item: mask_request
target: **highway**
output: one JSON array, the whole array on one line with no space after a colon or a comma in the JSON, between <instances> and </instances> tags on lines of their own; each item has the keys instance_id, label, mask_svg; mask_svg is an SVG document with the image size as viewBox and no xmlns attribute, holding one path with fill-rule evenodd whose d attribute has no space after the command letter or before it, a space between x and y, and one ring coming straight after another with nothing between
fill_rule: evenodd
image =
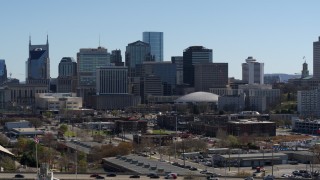
<instances>
[{"instance_id":1,"label":"highway","mask_svg":"<svg viewBox=\"0 0 320 180\"><path fill-rule=\"evenodd\" d=\"M82 180L92 180L96 178L90 178L90 174L76 174L78 175L72 174L54 174L55 179L56 178L58 178L61 180L77 180L75 179ZM34 180L36 176L32 173L19 173L25 176L23 177L25 178L14 178L15 174L18 174L16 173L0 173L0 179L4 180L9 179L17 179ZM130 175L118 175L115 177L106 177L106 175L104 174L99 174L102 176L107 180L128 180ZM228 178L220 177L221 180L240 180L244 178L232 178L226 177ZM145 175L141 175L139 179L144 180L151 179ZM183 177L178 177L178 180L182 180L185 178ZM204 178L196 178L197 180L202 179L204 180L206 178L202 177ZM160 176L160 179L164 179L164 176Z\"/></svg>"}]
</instances>

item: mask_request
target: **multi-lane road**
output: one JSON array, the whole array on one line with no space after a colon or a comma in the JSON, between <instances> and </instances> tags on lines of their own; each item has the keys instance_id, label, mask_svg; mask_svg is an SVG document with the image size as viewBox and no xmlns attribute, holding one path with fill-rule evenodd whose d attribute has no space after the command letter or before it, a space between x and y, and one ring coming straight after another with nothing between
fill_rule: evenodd
<instances>
[{"instance_id":1,"label":"multi-lane road","mask_svg":"<svg viewBox=\"0 0 320 180\"><path fill-rule=\"evenodd\" d=\"M72 174L55 174L54 177L59 179L62 180L77 180L75 179L82 180L92 180L96 178L90 177L90 174L76 174L78 175ZM106 175L104 174L99 174L102 176L107 180L126 180L130 179L130 175L118 175L115 177L106 177ZM7 179L15 179L14 177L16 173L0 173L0 179L4 180ZM20 173L25 176L23 177L25 178L15 178L18 179L34 180L36 176L35 174L27 173ZM221 180L239 180L244 178L234 178L230 177L224 178L226 177L220 177ZM144 180L151 179L145 175L141 175L139 179ZM180 180L184 179L184 177L178 177L178 180ZM207 179L204 177L198 177L200 178L195 178L198 179ZM158 179L164 179L164 176L162 176Z\"/></svg>"}]
</instances>

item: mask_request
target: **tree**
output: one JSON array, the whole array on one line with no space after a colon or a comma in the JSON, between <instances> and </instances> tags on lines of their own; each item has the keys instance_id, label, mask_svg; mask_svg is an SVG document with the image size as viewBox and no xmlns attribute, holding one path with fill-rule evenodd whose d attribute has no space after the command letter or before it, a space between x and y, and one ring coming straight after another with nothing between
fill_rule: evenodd
<instances>
[{"instance_id":1,"label":"tree","mask_svg":"<svg viewBox=\"0 0 320 180\"><path fill-rule=\"evenodd\" d=\"M227 138L228 145L231 147L238 147L239 146L239 142L237 138L238 137L232 136L234 135L229 135Z\"/></svg>"},{"instance_id":2,"label":"tree","mask_svg":"<svg viewBox=\"0 0 320 180\"><path fill-rule=\"evenodd\" d=\"M68 130L68 126L66 124L62 124L61 126L60 124L59 131L60 133L65 134L65 132L69 131Z\"/></svg>"},{"instance_id":3,"label":"tree","mask_svg":"<svg viewBox=\"0 0 320 180\"><path fill-rule=\"evenodd\" d=\"M5 146L9 144L9 140L4 134L0 134L0 144L1 146Z\"/></svg>"},{"instance_id":4,"label":"tree","mask_svg":"<svg viewBox=\"0 0 320 180\"><path fill-rule=\"evenodd\" d=\"M32 118L34 119L29 119L29 122L36 128L38 128L42 126L43 122L39 119Z\"/></svg>"},{"instance_id":5,"label":"tree","mask_svg":"<svg viewBox=\"0 0 320 180\"><path fill-rule=\"evenodd\" d=\"M5 171L10 172L14 172L16 169L14 160L7 156L2 156L4 157L0 157L0 167L3 167Z\"/></svg>"}]
</instances>

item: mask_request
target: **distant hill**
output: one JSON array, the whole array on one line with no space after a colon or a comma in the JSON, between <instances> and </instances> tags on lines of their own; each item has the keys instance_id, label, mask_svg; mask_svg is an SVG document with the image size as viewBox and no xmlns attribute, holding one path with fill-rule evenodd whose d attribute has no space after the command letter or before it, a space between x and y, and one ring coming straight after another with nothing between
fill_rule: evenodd
<instances>
[{"instance_id":1,"label":"distant hill","mask_svg":"<svg viewBox=\"0 0 320 180\"><path fill-rule=\"evenodd\" d=\"M299 78L302 76L299 74L285 74L279 73L276 73L272 74L264 74L264 76L279 76L280 80L280 82L288 82L288 79L292 79Z\"/></svg>"}]
</instances>

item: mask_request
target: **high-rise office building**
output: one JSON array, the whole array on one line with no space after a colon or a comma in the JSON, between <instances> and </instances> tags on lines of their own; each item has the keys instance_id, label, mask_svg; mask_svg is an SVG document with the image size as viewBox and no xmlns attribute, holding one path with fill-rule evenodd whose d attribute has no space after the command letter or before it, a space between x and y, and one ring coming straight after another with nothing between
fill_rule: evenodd
<instances>
[{"instance_id":1,"label":"high-rise office building","mask_svg":"<svg viewBox=\"0 0 320 180\"><path fill-rule=\"evenodd\" d=\"M225 88L228 84L228 63L203 63L199 64L194 64L195 70L195 91L209 91L209 88Z\"/></svg>"},{"instance_id":2,"label":"high-rise office building","mask_svg":"<svg viewBox=\"0 0 320 180\"><path fill-rule=\"evenodd\" d=\"M140 71L136 69L136 65L139 64L141 64L146 61L152 61L153 59L151 58L150 51L150 45L147 43L140 41L135 41L137 42L130 43L126 48L125 64L128 68L129 72L129 77L134 77L138 75L138 71Z\"/></svg>"},{"instance_id":3,"label":"high-rise office building","mask_svg":"<svg viewBox=\"0 0 320 180\"><path fill-rule=\"evenodd\" d=\"M76 92L77 82L77 64L73 57L63 57L60 62L58 68L57 88L57 92L60 93L65 93Z\"/></svg>"},{"instance_id":4,"label":"high-rise office building","mask_svg":"<svg viewBox=\"0 0 320 180\"><path fill-rule=\"evenodd\" d=\"M115 49L117 50L112 50L111 53L110 62L114 64L116 66L124 66L124 63L122 61L122 57L120 48L119 50Z\"/></svg>"},{"instance_id":5,"label":"high-rise office building","mask_svg":"<svg viewBox=\"0 0 320 180\"><path fill-rule=\"evenodd\" d=\"M264 84L264 63L260 63L256 61L257 60L252 58L251 56L246 59L246 63L242 63L242 80L247 83L250 84Z\"/></svg>"},{"instance_id":6,"label":"high-rise office building","mask_svg":"<svg viewBox=\"0 0 320 180\"><path fill-rule=\"evenodd\" d=\"M104 67L98 67L97 70L97 83L96 94L128 94L128 68L126 67L112 66L106 66Z\"/></svg>"},{"instance_id":7,"label":"high-rise office building","mask_svg":"<svg viewBox=\"0 0 320 180\"><path fill-rule=\"evenodd\" d=\"M319 36L319 40L315 42L313 42L313 78L316 79L320 79L320 38Z\"/></svg>"},{"instance_id":8,"label":"high-rise office building","mask_svg":"<svg viewBox=\"0 0 320 180\"><path fill-rule=\"evenodd\" d=\"M211 63L212 61L212 49L207 49L202 46L192 46L184 50L183 55L183 82L190 85L192 88L194 85L194 66L195 64L206 63Z\"/></svg>"},{"instance_id":9,"label":"high-rise office building","mask_svg":"<svg viewBox=\"0 0 320 180\"><path fill-rule=\"evenodd\" d=\"M172 56L171 58L171 62L176 65L176 84L179 85L183 84L183 56Z\"/></svg>"},{"instance_id":10,"label":"high-rise office building","mask_svg":"<svg viewBox=\"0 0 320 180\"><path fill-rule=\"evenodd\" d=\"M78 85L81 86L91 86L95 87L96 85L96 68L110 65L110 55L106 49L102 47L97 47L99 48L93 48L79 49L81 50L77 53L78 73Z\"/></svg>"},{"instance_id":11,"label":"high-rise office building","mask_svg":"<svg viewBox=\"0 0 320 180\"><path fill-rule=\"evenodd\" d=\"M59 66L58 69L58 77L65 77L76 76L77 74L77 64L74 59L73 57L63 57L60 62L58 66Z\"/></svg>"},{"instance_id":12,"label":"high-rise office building","mask_svg":"<svg viewBox=\"0 0 320 180\"><path fill-rule=\"evenodd\" d=\"M143 32L143 42L148 43L150 45L151 51L151 55L157 63L158 62L162 62L163 60L163 32Z\"/></svg>"},{"instance_id":13,"label":"high-rise office building","mask_svg":"<svg viewBox=\"0 0 320 180\"><path fill-rule=\"evenodd\" d=\"M110 53L108 53L107 49L106 49L102 47L97 47L99 48L91 48L79 49L81 50L77 53L78 77L78 82L77 95L83 98L83 103L85 107L92 107L93 104L90 104L91 100L90 101L90 96L96 93L96 74L97 70L95 70L99 67L108 66L110 65Z\"/></svg>"},{"instance_id":14,"label":"high-rise office building","mask_svg":"<svg viewBox=\"0 0 320 180\"><path fill-rule=\"evenodd\" d=\"M143 76L154 75L160 78L160 79L162 83L163 90L163 95L165 96L169 96L174 95L174 91L176 86L176 64L174 64L170 62L144 62L143 67ZM159 87L156 88L160 88L160 85Z\"/></svg>"},{"instance_id":15,"label":"high-rise office building","mask_svg":"<svg viewBox=\"0 0 320 180\"><path fill-rule=\"evenodd\" d=\"M7 81L7 71L6 64L4 59L0 59L0 85Z\"/></svg>"},{"instance_id":16,"label":"high-rise office building","mask_svg":"<svg viewBox=\"0 0 320 180\"><path fill-rule=\"evenodd\" d=\"M29 57L27 61L26 62L26 79L27 83L34 84L47 84L49 83L50 75L50 65L49 50L48 35L46 44L42 45L32 45L31 42L31 38L30 36L29 43Z\"/></svg>"}]
</instances>

